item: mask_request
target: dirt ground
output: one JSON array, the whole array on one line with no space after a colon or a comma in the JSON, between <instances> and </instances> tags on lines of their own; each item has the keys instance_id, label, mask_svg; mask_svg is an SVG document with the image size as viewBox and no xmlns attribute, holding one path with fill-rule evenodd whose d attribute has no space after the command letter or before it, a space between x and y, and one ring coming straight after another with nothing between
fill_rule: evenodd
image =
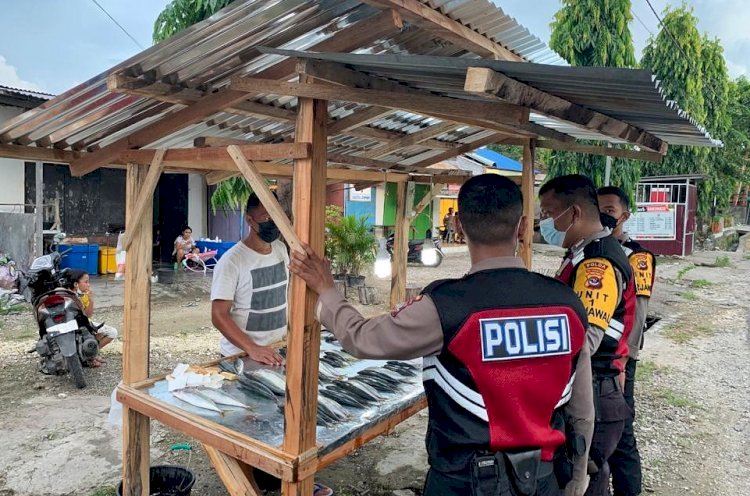
<instances>
[{"instance_id":1,"label":"dirt ground","mask_svg":"<svg viewBox=\"0 0 750 496\"><path fill-rule=\"evenodd\" d=\"M664 319L649 331L639 367L637 432L643 459L646 492L661 495L750 495L750 482L746 460L750 454L750 395L746 386L750 373L747 357L750 346L750 239L735 253L705 252L686 259L660 258L657 270L658 282L651 309ZM68 377L48 377L37 372L36 356L26 352L33 347L37 336L29 313L0 316L0 437L4 440L0 456L0 496L112 495L121 475L121 431L109 423L110 395L120 379L122 344L115 343L102 350L107 363L103 368L85 370L90 387L77 391ZM423 411L400 426L392 435L379 438L320 473L317 479L333 487L338 495L420 495L427 463L422 443L427 419ZM152 293L151 375L171 370L177 362L197 363L214 358L218 347L219 333L210 325L208 293L210 277L181 273L175 286L154 285ZM199 444L156 423L152 430L152 464L174 463L189 464L198 477L192 495L218 496L227 494L201 450ZM93 283L98 302L97 319L122 329L122 284L99 278ZM461 248L452 249L439 269L409 267L408 282L423 285L437 278L462 276L470 266L467 252ZM557 267L560 252L545 246L535 247L535 270L550 274ZM193 443L194 451L190 459L185 452L170 453L169 448L176 443ZM369 277L383 300L387 299L388 283ZM385 305L361 307L366 316L383 312Z\"/></svg>"}]
</instances>

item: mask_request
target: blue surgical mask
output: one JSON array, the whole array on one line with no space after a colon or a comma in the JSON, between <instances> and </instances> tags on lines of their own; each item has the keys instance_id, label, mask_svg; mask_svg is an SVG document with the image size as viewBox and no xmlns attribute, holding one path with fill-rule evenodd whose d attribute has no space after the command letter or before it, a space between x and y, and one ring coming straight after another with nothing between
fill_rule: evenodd
<instances>
[{"instance_id":1,"label":"blue surgical mask","mask_svg":"<svg viewBox=\"0 0 750 496\"><path fill-rule=\"evenodd\" d=\"M555 228L554 222L568 211L572 207L569 207L555 218L550 217L540 221L539 227L540 229L540 233L544 239L548 244L560 247L563 247L566 235L572 224L564 231L560 231Z\"/></svg>"}]
</instances>

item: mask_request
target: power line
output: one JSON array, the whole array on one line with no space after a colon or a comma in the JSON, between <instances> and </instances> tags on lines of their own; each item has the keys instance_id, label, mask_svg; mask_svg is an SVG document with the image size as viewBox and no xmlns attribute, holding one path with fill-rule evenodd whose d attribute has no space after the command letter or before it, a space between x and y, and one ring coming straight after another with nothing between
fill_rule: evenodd
<instances>
[{"instance_id":1,"label":"power line","mask_svg":"<svg viewBox=\"0 0 750 496\"><path fill-rule=\"evenodd\" d=\"M120 29L124 33L142 50L144 50L144 48L125 28L111 15L109 13L97 0L91 0L98 8L102 10L102 12L114 22Z\"/></svg>"},{"instance_id":2,"label":"power line","mask_svg":"<svg viewBox=\"0 0 750 496\"><path fill-rule=\"evenodd\" d=\"M654 38L656 38L654 34L650 29L641 19L636 13L633 9L631 12L633 15L639 22L648 33Z\"/></svg>"},{"instance_id":3,"label":"power line","mask_svg":"<svg viewBox=\"0 0 750 496\"><path fill-rule=\"evenodd\" d=\"M690 61L690 58L679 43L666 26L651 3L651 0L645 0L651 10L658 21L663 31L665 31L683 55L686 60Z\"/></svg>"}]
</instances>

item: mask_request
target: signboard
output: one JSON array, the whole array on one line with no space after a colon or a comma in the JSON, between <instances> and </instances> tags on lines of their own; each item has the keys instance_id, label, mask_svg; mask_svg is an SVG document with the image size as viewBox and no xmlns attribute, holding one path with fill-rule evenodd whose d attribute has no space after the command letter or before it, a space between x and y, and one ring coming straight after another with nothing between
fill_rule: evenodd
<instances>
[{"instance_id":1,"label":"signboard","mask_svg":"<svg viewBox=\"0 0 750 496\"><path fill-rule=\"evenodd\" d=\"M635 240L676 240L676 204L666 203L638 203L637 210L624 225L624 230Z\"/></svg>"},{"instance_id":2,"label":"signboard","mask_svg":"<svg viewBox=\"0 0 750 496\"><path fill-rule=\"evenodd\" d=\"M353 185L348 185L349 189L349 200L353 202L370 202L372 199L372 188L366 188L360 191L356 190Z\"/></svg>"}]
</instances>

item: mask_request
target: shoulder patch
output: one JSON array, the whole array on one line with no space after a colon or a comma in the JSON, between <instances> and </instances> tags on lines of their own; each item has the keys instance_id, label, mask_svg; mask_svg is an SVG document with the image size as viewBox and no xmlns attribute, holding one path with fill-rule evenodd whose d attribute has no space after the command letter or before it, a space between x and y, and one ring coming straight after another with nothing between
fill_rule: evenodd
<instances>
[{"instance_id":1,"label":"shoulder patch","mask_svg":"<svg viewBox=\"0 0 750 496\"><path fill-rule=\"evenodd\" d=\"M561 355L570 353L570 327L567 315L541 315L530 317L509 317L501 318L479 319L482 350L482 360L486 362Z\"/></svg>"},{"instance_id":2,"label":"shoulder patch","mask_svg":"<svg viewBox=\"0 0 750 496\"><path fill-rule=\"evenodd\" d=\"M419 294L405 302L396 307L391 313L392 317L396 317L402 310L411 305L423 299L423 294Z\"/></svg>"},{"instance_id":3,"label":"shoulder patch","mask_svg":"<svg viewBox=\"0 0 750 496\"><path fill-rule=\"evenodd\" d=\"M617 307L619 296L617 277L613 265L607 260L603 258L594 258L596 259L585 260L578 266L575 277L574 290L581 300L586 310L589 322L601 329L607 329Z\"/></svg>"},{"instance_id":4,"label":"shoulder patch","mask_svg":"<svg viewBox=\"0 0 750 496\"><path fill-rule=\"evenodd\" d=\"M654 277L654 269L653 258L651 254L647 252L636 252L631 255L629 260L634 273L636 293L637 296L651 297Z\"/></svg>"}]
</instances>

